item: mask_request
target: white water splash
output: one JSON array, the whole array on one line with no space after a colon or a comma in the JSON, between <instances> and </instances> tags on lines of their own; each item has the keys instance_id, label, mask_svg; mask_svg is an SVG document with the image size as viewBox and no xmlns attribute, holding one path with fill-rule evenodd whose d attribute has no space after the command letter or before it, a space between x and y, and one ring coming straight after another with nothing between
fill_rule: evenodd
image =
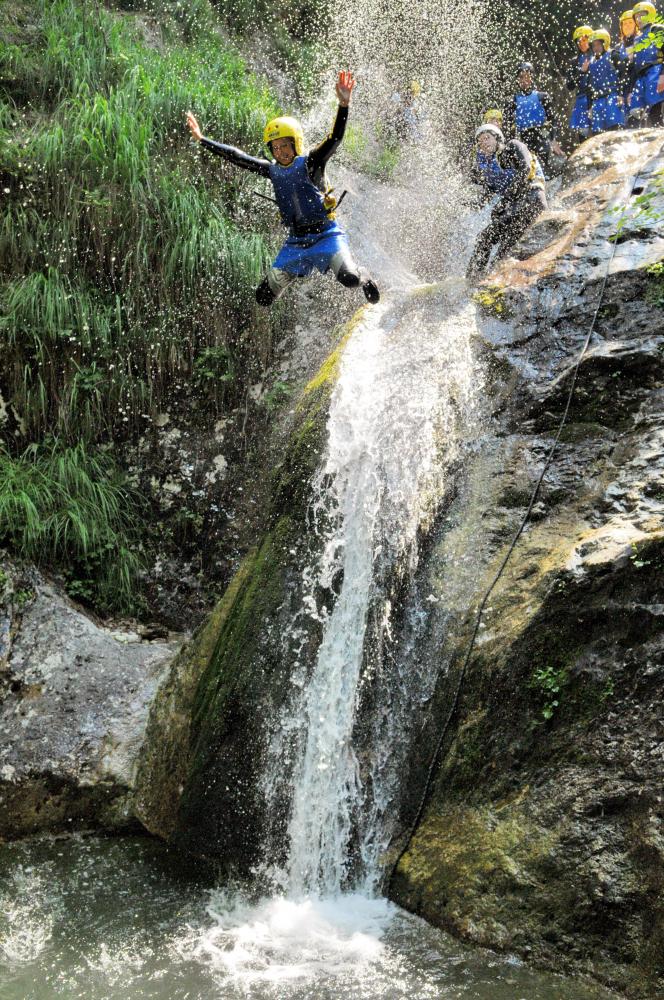
<instances>
[{"instance_id":1,"label":"white water splash","mask_svg":"<svg viewBox=\"0 0 664 1000\"><path fill-rule=\"evenodd\" d=\"M235 894L215 893L208 912L215 923L202 934L192 929L191 938L178 943L183 955L209 963L228 980L247 989L258 984L273 986L312 982L339 978L346 975L361 976L364 970L384 958L383 936L391 921L395 908L385 900L372 900L357 894L325 899L313 897L298 900L279 897L264 900L257 904L242 903Z\"/></svg>"},{"instance_id":2,"label":"white water splash","mask_svg":"<svg viewBox=\"0 0 664 1000\"><path fill-rule=\"evenodd\" d=\"M13 965L27 964L32 962L44 951L52 937L55 917L49 905L46 889L48 875L36 869L19 866L12 874L11 885L0 899L0 961Z\"/></svg>"}]
</instances>

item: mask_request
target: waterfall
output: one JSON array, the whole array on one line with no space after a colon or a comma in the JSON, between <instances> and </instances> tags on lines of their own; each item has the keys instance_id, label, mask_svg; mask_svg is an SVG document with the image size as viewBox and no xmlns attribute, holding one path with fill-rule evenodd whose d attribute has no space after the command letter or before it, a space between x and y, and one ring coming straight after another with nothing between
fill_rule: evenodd
<instances>
[{"instance_id":1,"label":"waterfall","mask_svg":"<svg viewBox=\"0 0 664 1000\"><path fill-rule=\"evenodd\" d=\"M445 494L449 472L474 429L479 378L471 355L470 338L474 330L474 306L459 304L453 281L446 290L419 290L367 312L345 348L329 414L327 452L319 473L313 509L321 526L320 555L313 567L306 568L306 612L323 619L323 637L310 677L304 664L293 672L293 695L276 728L263 786L275 812L284 794L284 762L292 759L292 805L287 832L287 871L282 883L287 892L298 897L311 892L329 896L349 888L372 892L380 880L380 855L390 841L390 810L396 789L394 773L408 748L396 731L411 724L413 711L431 693L434 677L424 669L406 680L389 654L392 613L390 587L395 577L408 580L416 566L418 533ZM359 759L354 737L359 719L390 742L366 747L364 763ZM332 608L320 607L315 593L329 593L340 580ZM364 697L371 703L368 712L359 712Z\"/></svg>"}]
</instances>

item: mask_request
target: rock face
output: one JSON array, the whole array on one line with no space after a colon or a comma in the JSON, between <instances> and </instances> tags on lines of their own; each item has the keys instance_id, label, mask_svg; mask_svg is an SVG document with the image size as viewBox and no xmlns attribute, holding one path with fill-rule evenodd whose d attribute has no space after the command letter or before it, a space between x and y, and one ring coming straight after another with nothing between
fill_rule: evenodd
<instances>
[{"instance_id":1,"label":"rock face","mask_svg":"<svg viewBox=\"0 0 664 1000\"><path fill-rule=\"evenodd\" d=\"M260 856L266 827L265 802L256 789L269 739L269 723L288 694L288 673L296 655L284 638L302 603L302 573L309 545L317 543L305 521L313 481L324 446L329 398L336 379L338 359L351 325L340 330L337 348L305 388L294 415L293 425L282 463L274 470L269 487L270 502L265 519L265 534L247 554L225 594L202 629L177 658L153 705L138 777L134 808L141 822L149 830L198 855L218 857L247 872ZM297 640L315 651L321 636L313 633Z\"/></svg>"},{"instance_id":2,"label":"rock face","mask_svg":"<svg viewBox=\"0 0 664 1000\"><path fill-rule=\"evenodd\" d=\"M518 261L505 261L480 290L482 345L492 377L493 417L477 464L485 464L473 550L484 560L484 577L470 606L478 607L523 516L562 417L575 365L597 308L597 326L582 361L561 440L525 532L491 598L467 672L459 676L475 618L458 608L453 640L443 647L433 621L417 655L438 655L450 665L440 681L427 728L418 740L403 818L406 825L422 793L426 764L459 683L461 699L423 816L391 884L395 900L442 927L478 943L519 953L542 963L580 970L637 997L664 996L664 445L664 241L659 214L664 210L664 134L647 132L601 136L586 143L570 160L557 201L518 247ZM446 544L446 529L441 525L419 576L430 581ZM471 511L456 510L457 523L470 518Z\"/></svg>"},{"instance_id":3,"label":"rock face","mask_svg":"<svg viewBox=\"0 0 664 1000\"><path fill-rule=\"evenodd\" d=\"M134 784L137 758L144 739L149 706L162 677L180 643L145 641L132 631L99 627L33 571L27 575L3 561L0 582L0 837L13 838L39 832L94 826L117 830L136 824L129 807L129 796Z\"/></svg>"}]
</instances>

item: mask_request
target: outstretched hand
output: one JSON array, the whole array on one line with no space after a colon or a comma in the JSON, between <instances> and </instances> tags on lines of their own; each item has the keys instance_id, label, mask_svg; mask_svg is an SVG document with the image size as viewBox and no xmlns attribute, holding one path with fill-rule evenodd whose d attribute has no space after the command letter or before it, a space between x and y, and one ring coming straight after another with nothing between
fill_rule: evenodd
<instances>
[{"instance_id":1,"label":"outstretched hand","mask_svg":"<svg viewBox=\"0 0 664 1000\"><path fill-rule=\"evenodd\" d=\"M202 141L203 135L196 118L192 112L187 112L187 123L191 132L193 137L198 141Z\"/></svg>"},{"instance_id":2,"label":"outstretched hand","mask_svg":"<svg viewBox=\"0 0 664 1000\"><path fill-rule=\"evenodd\" d=\"M336 93L339 103L343 107L348 107L350 103L352 92L356 83L353 73L349 71L340 71L337 78L336 89Z\"/></svg>"}]
</instances>

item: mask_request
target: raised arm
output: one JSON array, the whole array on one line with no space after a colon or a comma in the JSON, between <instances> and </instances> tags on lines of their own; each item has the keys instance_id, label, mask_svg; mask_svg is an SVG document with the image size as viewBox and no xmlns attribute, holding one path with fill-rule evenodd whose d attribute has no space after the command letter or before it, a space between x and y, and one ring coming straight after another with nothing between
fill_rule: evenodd
<instances>
[{"instance_id":1,"label":"raised arm","mask_svg":"<svg viewBox=\"0 0 664 1000\"><path fill-rule=\"evenodd\" d=\"M331 133L316 147L308 154L308 165L309 171L312 176L319 171L323 171L328 161L338 148L344 136L349 112L349 106L353 90L356 82L352 73L341 70L338 75L336 86L336 93L339 103L336 117Z\"/></svg>"},{"instance_id":2,"label":"raised arm","mask_svg":"<svg viewBox=\"0 0 664 1000\"><path fill-rule=\"evenodd\" d=\"M187 120L192 136L205 148L236 166L268 178L270 165L268 160L251 156L239 149L210 139L203 136L195 116L190 111L187 116Z\"/></svg>"}]
</instances>

